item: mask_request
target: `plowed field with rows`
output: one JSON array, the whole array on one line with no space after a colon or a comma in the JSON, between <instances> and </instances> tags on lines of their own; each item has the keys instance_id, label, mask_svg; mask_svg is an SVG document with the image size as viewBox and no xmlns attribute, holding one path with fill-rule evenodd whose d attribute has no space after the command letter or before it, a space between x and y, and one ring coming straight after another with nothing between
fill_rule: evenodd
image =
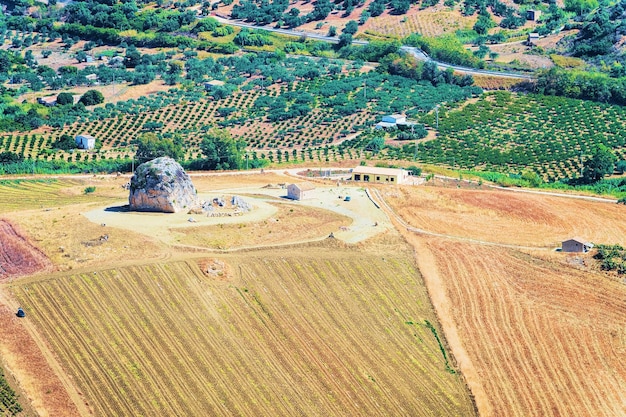
<instances>
[{"instance_id":1,"label":"plowed field with rows","mask_svg":"<svg viewBox=\"0 0 626 417\"><path fill-rule=\"evenodd\" d=\"M433 189L423 188L404 189L402 193L386 193L389 202L409 225L424 231L420 233L402 231L416 249L418 263L451 346L476 400L479 414L486 416L614 416L626 413L623 388L626 384L626 366L622 359L626 349L626 287L622 281L595 268L589 254L569 254L554 252L551 242L564 240L578 234L593 242L624 243L626 222L622 205L560 197L489 190ZM544 249L529 249L522 246L544 246Z\"/></svg>"},{"instance_id":2,"label":"plowed field with rows","mask_svg":"<svg viewBox=\"0 0 626 417\"><path fill-rule=\"evenodd\" d=\"M626 286L601 275L582 271L513 250L439 239L427 241L428 247L435 257L439 274L445 278L445 285L458 331L465 347L480 375L483 388L489 395L489 407L480 415L509 416L616 416L625 414L624 389L626 382L626 365L623 360L626 349Z\"/></svg>"},{"instance_id":3,"label":"plowed field with rows","mask_svg":"<svg viewBox=\"0 0 626 417\"><path fill-rule=\"evenodd\" d=\"M311 247L221 256L219 260L197 259L72 274L15 285L13 291L62 364L85 397L95 416L188 415L311 416L476 415L470 396L447 351L423 282L407 251L374 253L332 246L328 248ZM206 261L223 268L207 274Z\"/></svg>"}]
</instances>

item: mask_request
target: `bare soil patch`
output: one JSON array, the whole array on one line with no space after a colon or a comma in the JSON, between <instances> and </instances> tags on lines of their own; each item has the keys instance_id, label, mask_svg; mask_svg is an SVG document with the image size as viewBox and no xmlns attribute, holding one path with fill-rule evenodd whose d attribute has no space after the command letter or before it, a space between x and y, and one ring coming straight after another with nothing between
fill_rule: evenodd
<instances>
[{"instance_id":1,"label":"bare soil patch","mask_svg":"<svg viewBox=\"0 0 626 417\"><path fill-rule=\"evenodd\" d=\"M5 282L12 278L25 275L29 275L52 266L45 254L29 243L27 239L18 232L10 222L0 219L0 283Z\"/></svg>"},{"instance_id":2,"label":"bare soil patch","mask_svg":"<svg viewBox=\"0 0 626 417\"><path fill-rule=\"evenodd\" d=\"M20 402L27 412L32 410L42 417L66 416L70 417L81 415L68 393L65 386L54 372L47 359L27 330L27 319L18 319L15 315L15 308L4 303L0 293L0 355L8 373L18 382L18 392L25 393L26 397L20 397Z\"/></svg>"},{"instance_id":3,"label":"bare soil patch","mask_svg":"<svg viewBox=\"0 0 626 417\"><path fill-rule=\"evenodd\" d=\"M184 236L177 240L181 244L220 249L261 245L268 245L320 238L338 230L341 226L346 227L351 224L350 218L322 209L316 209L294 204L278 204L276 213L269 218L256 222L232 224L223 224L193 228L171 229L175 233L179 233Z\"/></svg>"},{"instance_id":4,"label":"bare soil patch","mask_svg":"<svg viewBox=\"0 0 626 417\"><path fill-rule=\"evenodd\" d=\"M437 233L491 242L516 245L555 248L560 246L560 242L574 236L580 236L592 242L626 244L626 222L624 222L625 207L620 205L554 196L519 193L489 189L479 189L469 190L452 187L404 187L396 191L385 188L380 190L395 210L409 223L415 227Z\"/></svg>"}]
</instances>

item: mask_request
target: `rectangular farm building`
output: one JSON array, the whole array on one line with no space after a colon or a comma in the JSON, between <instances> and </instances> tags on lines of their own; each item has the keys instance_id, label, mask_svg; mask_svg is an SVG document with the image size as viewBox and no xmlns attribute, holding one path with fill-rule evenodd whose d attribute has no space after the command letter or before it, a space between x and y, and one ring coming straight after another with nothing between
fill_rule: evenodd
<instances>
[{"instance_id":1,"label":"rectangular farm building","mask_svg":"<svg viewBox=\"0 0 626 417\"><path fill-rule=\"evenodd\" d=\"M576 238L569 239L562 242L562 252L588 252L593 246L593 244L589 242L586 242L581 238L574 237Z\"/></svg>"},{"instance_id":2,"label":"rectangular farm building","mask_svg":"<svg viewBox=\"0 0 626 417\"><path fill-rule=\"evenodd\" d=\"M303 182L305 183L291 184L287 185L287 198L295 200L301 200L312 197L312 193L315 188L312 183Z\"/></svg>"},{"instance_id":3,"label":"rectangular farm building","mask_svg":"<svg viewBox=\"0 0 626 417\"><path fill-rule=\"evenodd\" d=\"M374 167L360 166L352 170L351 180L359 182L385 183L396 184L403 184L407 182L409 175L407 171L397 168L382 168Z\"/></svg>"},{"instance_id":4,"label":"rectangular farm building","mask_svg":"<svg viewBox=\"0 0 626 417\"><path fill-rule=\"evenodd\" d=\"M93 136L86 134L81 134L76 136L75 141L77 146L82 149L94 149L96 140Z\"/></svg>"}]
</instances>

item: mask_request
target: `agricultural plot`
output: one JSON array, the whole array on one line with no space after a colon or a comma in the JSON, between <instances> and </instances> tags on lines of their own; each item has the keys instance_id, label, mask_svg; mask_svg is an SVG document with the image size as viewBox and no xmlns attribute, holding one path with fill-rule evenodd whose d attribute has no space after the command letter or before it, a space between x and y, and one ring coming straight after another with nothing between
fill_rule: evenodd
<instances>
[{"instance_id":1,"label":"agricultural plot","mask_svg":"<svg viewBox=\"0 0 626 417\"><path fill-rule=\"evenodd\" d=\"M552 96L518 95L506 92L487 93L475 103L469 104L458 110L439 111L439 133L438 138L420 145L420 158L423 162L453 165L465 168L484 168L488 170L521 172L526 169L534 170L545 179L552 180L579 176L581 168L581 158L586 159L599 143L613 148L621 160L626 157L623 127L626 122L626 111L622 107ZM429 115L428 123L434 126L434 117Z\"/></svg>"},{"instance_id":2,"label":"agricultural plot","mask_svg":"<svg viewBox=\"0 0 626 417\"><path fill-rule=\"evenodd\" d=\"M398 191L380 190L385 199L403 219L413 225L429 232L499 244L552 249L559 247L562 241L573 236L583 236L590 241L599 243L606 242L626 244L626 223L624 219L625 209L622 205L542 195L516 193L508 191L493 190L486 187L482 190L464 190L455 188L420 187L416 188L403 188Z\"/></svg>"},{"instance_id":3,"label":"agricultural plot","mask_svg":"<svg viewBox=\"0 0 626 417\"><path fill-rule=\"evenodd\" d=\"M433 37L440 36L444 34L454 33L459 30L471 29L476 22L478 16L462 16L458 10L436 10L413 10L405 15L394 15L387 12L379 17L369 19L363 26L366 34L389 36L403 38L412 34L417 33L429 37Z\"/></svg>"},{"instance_id":4,"label":"agricultural plot","mask_svg":"<svg viewBox=\"0 0 626 417\"><path fill-rule=\"evenodd\" d=\"M541 195L515 193L507 191L492 190L486 187L482 190L466 190L451 188L419 187L421 188L404 188L398 191L381 190L381 193L398 214L411 224L430 232L501 244L552 249L559 247L562 241L572 236L583 236L591 242L608 242L625 244L626 228L623 205Z\"/></svg>"},{"instance_id":5,"label":"agricultural plot","mask_svg":"<svg viewBox=\"0 0 626 417\"><path fill-rule=\"evenodd\" d=\"M451 313L460 337L479 375L482 388L489 394L486 402L479 412L484 415L531 416L561 415L574 416L616 416L626 413L623 388L626 384L626 366L622 358L626 350L626 334L624 328L626 313L624 285L599 274L535 257L513 250L440 239L428 239L425 244L436 259L436 266L452 308Z\"/></svg>"},{"instance_id":6,"label":"agricultural plot","mask_svg":"<svg viewBox=\"0 0 626 417\"><path fill-rule=\"evenodd\" d=\"M4 179L0 181L0 194L2 197L2 203L0 206L0 213L33 209L51 208L61 206L66 206L83 202L103 201L99 196L89 195L89 196L82 194L81 180L35 179Z\"/></svg>"},{"instance_id":7,"label":"agricultural plot","mask_svg":"<svg viewBox=\"0 0 626 417\"><path fill-rule=\"evenodd\" d=\"M5 220L0 220L0 283L4 282L13 277L31 274L37 272L41 269L51 266L49 261L43 253L33 246L20 234L15 229L12 224Z\"/></svg>"},{"instance_id":8,"label":"agricultural plot","mask_svg":"<svg viewBox=\"0 0 626 417\"><path fill-rule=\"evenodd\" d=\"M419 267L426 281L446 334L450 335L452 350L462 364L461 368L475 396L480 415L533 416L557 415L580 416L611 416L624 414L623 387L626 382L626 367L621 359L626 349L626 336L624 325L626 318L626 288L622 283L602 273L580 254L564 254L553 251L555 244L573 235L581 235L593 242L614 242L624 244L625 228L624 207L614 204L492 190L405 188L401 194L384 193L386 200L408 224L425 231L421 233L405 232L408 241L416 247Z\"/></svg>"},{"instance_id":9,"label":"agricultural plot","mask_svg":"<svg viewBox=\"0 0 626 417\"><path fill-rule=\"evenodd\" d=\"M134 266L39 280L11 288L87 400L94 415L295 415L415 415L476 415L468 392L446 348L420 275L407 259L388 253L358 253L348 249L309 247L275 253L255 252L212 259Z\"/></svg>"},{"instance_id":10,"label":"agricultural plot","mask_svg":"<svg viewBox=\"0 0 626 417\"><path fill-rule=\"evenodd\" d=\"M233 136L246 140L249 152L276 162L292 160L337 160L355 157L356 144L344 143L348 136L369 128L379 121L382 114L405 112L410 116L415 116L421 111L428 111L441 101L458 102L479 93L481 89L445 84L435 87L429 83L419 82L396 76L388 76L374 72L362 73L353 70L347 73L331 74L288 82L280 82L265 86L257 76L251 78L234 93L215 100L203 90L173 90L97 108L88 116L81 116L75 123L40 134L9 134L0 137L0 151L10 151L31 159L62 160L73 162L117 158L130 158L134 152L133 141L139 134L152 131L169 135L179 135L186 144L186 160L201 157L199 146L204 132L211 127L222 127L230 130ZM102 149L97 152L46 152L63 133L72 137L86 132L102 141ZM340 71L341 67L335 66L333 70Z\"/></svg>"}]
</instances>

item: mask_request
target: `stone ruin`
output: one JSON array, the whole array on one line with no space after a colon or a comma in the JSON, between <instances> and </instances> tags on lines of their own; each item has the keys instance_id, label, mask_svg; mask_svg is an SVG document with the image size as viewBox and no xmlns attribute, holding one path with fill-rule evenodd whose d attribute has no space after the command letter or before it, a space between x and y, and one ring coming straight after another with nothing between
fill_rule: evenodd
<instances>
[{"instance_id":1,"label":"stone ruin","mask_svg":"<svg viewBox=\"0 0 626 417\"><path fill-rule=\"evenodd\" d=\"M172 213L198 206L197 192L189 176L176 161L168 157L160 157L140 165L136 170L130 182L129 206L131 210Z\"/></svg>"}]
</instances>

